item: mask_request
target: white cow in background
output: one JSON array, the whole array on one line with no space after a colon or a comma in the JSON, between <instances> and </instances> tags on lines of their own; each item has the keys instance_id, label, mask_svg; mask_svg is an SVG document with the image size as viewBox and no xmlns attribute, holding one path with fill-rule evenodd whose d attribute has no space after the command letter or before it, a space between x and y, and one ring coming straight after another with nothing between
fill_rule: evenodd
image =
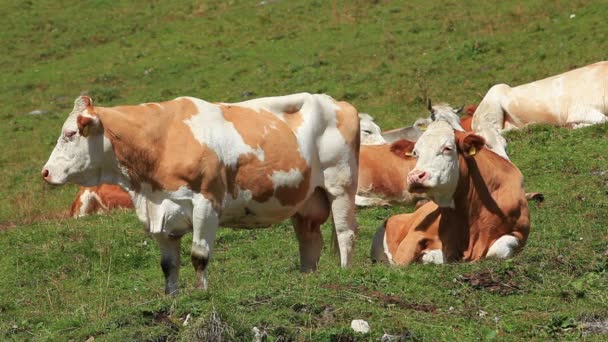
<instances>
[{"instance_id":1,"label":"white cow in background","mask_svg":"<svg viewBox=\"0 0 608 342\"><path fill-rule=\"evenodd\" d=\"M608 121L608 62L604 61L566 72L562 74L515 87L511 87L505 84L499 84L492 87L487 93L479 105L473 116L472 123L473 131L485 138L487 146L501 156L508 159L506 151L506 139L500 134L506 130L520 128L532 123L545 123L563 127L579 128Z\"/></svg>"}]
</instances>

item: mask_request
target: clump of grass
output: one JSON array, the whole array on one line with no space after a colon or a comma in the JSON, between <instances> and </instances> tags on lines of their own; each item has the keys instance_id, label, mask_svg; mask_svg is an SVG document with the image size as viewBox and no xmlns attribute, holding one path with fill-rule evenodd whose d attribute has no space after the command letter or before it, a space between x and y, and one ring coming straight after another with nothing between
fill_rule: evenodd
<instances>
[{"instance_id":1,"label":"clump of grass","mask_svg":"<svg viewBox=\"0 0 608 342\"><path fill-rule=\"evenodd\" d=\"M185 334L184 341L207 342L217 342L232 341L236 340L236 332L218 312L214 309L208 316L199 319L195 321L187 334Z\"/></svg>"}]
</instances>

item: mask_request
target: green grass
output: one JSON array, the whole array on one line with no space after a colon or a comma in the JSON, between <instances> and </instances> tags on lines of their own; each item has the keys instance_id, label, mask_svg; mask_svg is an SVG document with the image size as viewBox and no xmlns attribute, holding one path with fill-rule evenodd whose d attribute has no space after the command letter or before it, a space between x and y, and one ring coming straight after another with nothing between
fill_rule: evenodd
<instances>
[{"instance_id":1,"label":"green grass","mask_svg":"<svg viewBox=\"0 0 608 342\"><path fill-rule=\"evenodd\" d=\"M343 271L325 248L318 273L299 274L297 248L291 226L285 222L267 230L221 230L211 268L209 293L194 291L187 242L183 243L182 294L175 298L164 297L157 244L143 232L132 211L75 220L59 218L68 209L75 192L75 186L51 187L43 184L38 173L50 153L75 96L87 91L99 105L130 104L190 95L213 101L231 101L303 91L326 93L354 104L361 111L372 113L384 129L408 125L424 113L424 98L459 104L477 103L493 83L520 84L608 58L607 3L594 1L278 1L259 7L257 1L187 2L2 1L0 40L3 52L0 56L0 190L0 340L110 340L190 340L202 331L212 312L217 312L237 340L251 340L253 325L267 331L270 340L378 340L384 332L425 340L519 340L574 339L604 340L606 336L584 334L583 322L608 318L608 191L608 125L572 131L540 126L509 134L509 154L525 175L526 190L544 192L547 201L541 205L531 204L532 232L523 253L508 261L397 268L373 265L367 260L373 230L389 216L412 208L368 209L357 212L361 229L353 268ZM351 319L367 319L373 331L368 335L357 335L349 329ZM481 279L489 274L505 286L473 286L470 278ZM35 108L49 111L41 116L26 115ZM181 325L188 313L193 318L188 326ZM329 242L329 226L324 227L325 239Z\"/></svg>"}]
</instances>

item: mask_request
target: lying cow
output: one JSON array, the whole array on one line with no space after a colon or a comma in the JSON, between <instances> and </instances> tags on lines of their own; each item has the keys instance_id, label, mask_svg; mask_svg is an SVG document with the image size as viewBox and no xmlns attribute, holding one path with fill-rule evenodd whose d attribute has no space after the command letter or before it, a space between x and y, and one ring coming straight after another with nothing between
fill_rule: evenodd
<instances>
[{"instance_id":1,"label":"lying cow","mask_svg":"<svg viewBox=\"0 0 608 342\"><path fill-rule=\"evenodd\" d=\"M371 255L374 261L387 261L392 264L407 265L416 261L439 263L458 260L474 261L484 257L508 258L525 245L530 227L529 212L522 184L523 176L514 164L484 147L484 139L474 134L455 131L451 125L443 121L432 122L416 143L413 152L417 159L416 166L407 176L409 192L425 193L432 201L412 213L392 216L380 227L373 240Z\"/></svg>"},{"instance_id":2,"label":"lying cow","mask_svg":"<svg viewBox=\"0 0 608 342\"><path fill-rule=\"evenodd\" d=\"M446 104L431 105L429 100L429 109L431 116L427 119L419 119L414 126L390 131L392 133L387 140L385 133L379 134L380 128L369 114L361 115L361 133L362 141L360 153L358 186L356 200L357 206L381 206L399 203L410 204L425 197L421 195L410 193L407 188L406 180L403 175L407 174L414 168L416 161L410 154L414 145L414 140L403 139L390 141L391 138L406 136L417 140L428 124L434 120L447 120L460 128L458 122L459 118L458 114L460 110L454 109ZM411 132L419 132L415 134Z\"/></svg>"},{"instance_id":3,"label":"lying cow","mask_svg":"<svg viewBox=\"0 0 608 342\"><path fill-rule=\"evenodd\" d=\"M506 151L506 141L501 134L504 130L519 128L532 123L544 123L568 127L577 128L608 121L608 61L593 64L558 75L512 88L505 84L499 84L492 87L487 93L479 105L473 116L472 125L473 131L485 138L489 147L503 157L508 158Z\"/></svg>"},{"instance_id":4,"label":"lying cow","mask_svg":"<svg viewBox=\"0 0 608 342\"><path fill-rule=\"evenodd\" d=\"M113 209L122 208L133 208L133 203L129 194L120 187L116 185L108 184L100 184L102 185L91 187L80 187L75 199L72 204L69 215L75 218L84 216L95 213L106 213Z\"/></svg>"},{"instance_id":5,"label":"lying cow","mask_svg":"<svg viewBox=\"0 0 608 342\"><path fill-rule=\"evenodd\" d=\"M180 266L180 238L189 231L193 231L191 255L196 274L196 287L206 289L208 267L218 226L237 227L265 227L291 217L299 243L301 271L316 270L322 248L320 226L331 213L342 267L350 266L357 227L354 214L359 145L359 122L356 109L346 102L337 102L328 96L302 93L287 96L263 98L237 103L210 103L193 97L182 97L166 102L114 107L94 107L91 98L83 96L76 99L74 108L65 122L56 146L42 171L43 178L50 184L76 183L85 186L94 186L103 183L117 184L126 189L132 197L138 217L159 243L161 251L161 264L166 280L166 293L171 294L178 292L178 274Z\"/></svg>"}]
</instances>

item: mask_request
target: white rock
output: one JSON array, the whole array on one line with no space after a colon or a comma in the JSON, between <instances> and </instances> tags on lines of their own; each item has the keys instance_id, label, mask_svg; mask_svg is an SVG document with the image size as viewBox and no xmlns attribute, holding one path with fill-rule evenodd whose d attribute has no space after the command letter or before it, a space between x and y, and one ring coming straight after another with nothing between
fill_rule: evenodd
<instances>
[{"instance_id":1,"label":"white rock","mask_svg":"<svg viewBox=\"0 0 608 342\"><path fill-rule=\"evenodd\" d=\"M351 327L355 332L362 333L367 333L371 330L370 329L368 322L361 320L356 319L358 320L353 320L351 323Z\"/></svg>"},{"instance_id":2,"label":"white rock","mask_svg":"<svg viewBox=\"0 0 608 342\"><path fill-rule=\"evenodd\" d=\"M572 19L576 17L576 14L570 14L569 18Z\"/></svg>"},{"instance_id":3,"label":"white rock","mask_svg":"<svg viewBox=\"0 0 608 342\"><path fill-rule=\"evenodd\" d=\"M187 314L187 315L183 323L183 326L187 326L188 325L191 318L191 314Z\"/></svg>"}]
</instances>

